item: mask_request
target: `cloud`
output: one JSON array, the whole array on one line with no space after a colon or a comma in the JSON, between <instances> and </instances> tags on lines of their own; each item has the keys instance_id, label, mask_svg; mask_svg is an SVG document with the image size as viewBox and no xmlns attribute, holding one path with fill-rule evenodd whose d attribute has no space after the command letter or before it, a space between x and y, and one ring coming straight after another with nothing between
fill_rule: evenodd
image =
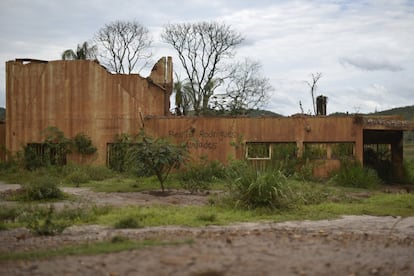
<instances>
[{"instance_id":1,"label":"cloud","mask_svg":"<svg viewBox=\"0 0 414 276\"><path fill-rule=\"evenodd\" d=\"M411 34L414 20L414 5L408 0L395 1L299 0L259 0L255 1L241 0L221 0L139 1L92 0L87 1L75 0L48 1L44 0L1 0L0 5L0 97L0 106L5 106L5 62L14 58L25 57L50 60L59 59L62 51L90 39L103 25L116 20L129 20L136 19L149 28L154 39L154 60L166 55L173 55L174 67L179 73L182 68L174 49L160 39L163 26L168 23L208 21L224 22L246 37L234 59L241 60L248 56L262 63L264 76L269 78L275 89L267 106L270 110L287 115L298 112L300 100L306 113L312 107L311 98L305 81L310 79L310 73L323 72L317 92L329 97L328 113L347 110L351 112L357 109L361 112L371 112L376 108L382 109L389 105L400 106L414 103L414 83L412 77L414 70L414 38Z\"/></svg>"},{"instance_id":2,"label":"cloud","mask_svg":"<svg viewBox=\"0 0 414 276\"><path fill-rule=\"evenodd\" d=\"M388 71L395 72L404 70L404 68L398 64L393 63L388 60L379 58L373 58L358 56L354 56L356 57L344 57L339 59L339 61L343 66L347 66L350 65L354 67L362 70L371 71Z\"/></svg>"}]
</instances>

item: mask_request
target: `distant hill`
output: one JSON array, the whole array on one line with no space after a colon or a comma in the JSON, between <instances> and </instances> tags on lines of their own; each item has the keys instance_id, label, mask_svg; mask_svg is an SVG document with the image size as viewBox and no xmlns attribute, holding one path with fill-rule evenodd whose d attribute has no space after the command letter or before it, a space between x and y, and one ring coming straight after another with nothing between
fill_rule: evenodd
<instances>
[{"instance_id":1,"label":"distant hill","mask_svg":"<svg viewBox=\"0 0 414 276\"><path fill-rule=\"evenodd\" d=\"M405 120L409 120L410 121L414 120L414 105L410 106L402 107L400 107L387 110L369 114L370 115L397 115L402 116Z\"/></svg>"},{"instance_id":2,"label":"distant hill","mask_svg":"<svg viewBox=\"0 0 414 276\"><path fill-rule=\"evenodd\" d=\"M402 107L400 107L382 111L378 112L370 113L366 114L362 114L360 115L380 116L385 116L394 115L401 116L404 120L413 121L414 119L414 105L410 106ZM335 112L337 113L332 113L328 115L331 116L341 116L352 115L354 114L350 114L341 112Z\"/></svg>"},{"instance_id":3,"label":"distant hill","mask_svg":"<svg viewBox=\"0 0 414 276\"><path fill-rule=\"evenodd\" d=\"M5 108L1 107L0 108L0 121L4 121L5 119L5 112L6 112Z\"/></svg>"}]
</instances>

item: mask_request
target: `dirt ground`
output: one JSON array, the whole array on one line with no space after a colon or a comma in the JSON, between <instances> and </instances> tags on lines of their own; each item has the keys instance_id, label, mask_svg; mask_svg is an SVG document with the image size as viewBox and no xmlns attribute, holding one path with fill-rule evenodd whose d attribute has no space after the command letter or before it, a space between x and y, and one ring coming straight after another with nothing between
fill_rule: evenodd
<instances>
[{"instance_id":1,"label":"dirt ground","mask_svg":"<svg viewBox=\"0 0 414 276\"><path fill-rule=\"evenodd\" d=\"M76 226L65 229L62 234L55 236L34 236L28 230L23 228L0 232L0 252L15 252L36 249L56 248L60 246L106 240L110 240L115 236L124 236L138 240L152 239L170 241L183 241L191 239L193 243L182 243L178 245L156 246L135 250L92 256L73 256L61 257L45 260L2 262L0 266L0 275L334 275L414 275L414 218L361 216L346 216L335 220L307 221L295 221L279 223L264 222L256 223L242 223L225 226L211 226L200 228L193 228L177 226L144 228L140 229L116 229L98 225ZM84 188L65 188L66 192L76 195L79 201L100 204L109 204L117 206L159 204L173 205L194 204L208 204L208 195L193 195L172 190L166 197L151 193L96 193ZM0 192L18 188L17 185L0 184ZM0 206L13 203L0 201Z\"/></svg>"}]
</instances>

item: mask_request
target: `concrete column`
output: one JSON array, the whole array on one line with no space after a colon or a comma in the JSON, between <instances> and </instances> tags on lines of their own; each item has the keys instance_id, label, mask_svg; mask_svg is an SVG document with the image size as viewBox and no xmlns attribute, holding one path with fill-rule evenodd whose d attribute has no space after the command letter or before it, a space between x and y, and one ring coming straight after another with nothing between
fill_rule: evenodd
<instances>
[{"instance_id":1,"label":"concrete column","mask_svg":"<svg viewBox=\"0 0 414 276\"><path fill-rule=\"evenodd\" d=\"M399 180L400 180L404 177L403 160L403 132L401 131L395 133L391 145L391 159L393 171L393 178Z\"/></svg>"}]
</instances>

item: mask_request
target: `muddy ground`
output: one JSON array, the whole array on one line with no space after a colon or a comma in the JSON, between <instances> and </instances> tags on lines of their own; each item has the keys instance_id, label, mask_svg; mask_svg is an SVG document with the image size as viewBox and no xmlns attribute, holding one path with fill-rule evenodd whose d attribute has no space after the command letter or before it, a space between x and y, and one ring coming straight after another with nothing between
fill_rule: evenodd
<instances>
[{"instance_id":1,"label":"muddy ground","mask_svg":"<svg viewBox=\"0 0 414 276\"><path fill-rule=\"evenodd\" d=\"M193 241L173 245L149 247L137 250L92 256L69 256L43 260L4 262L0 263L0 275L335 275L414 275L414 218L361 216L345 216L335 220L309 221L296 221L280 223L263 222L259 223L243 223L226 226L211 226L200 228L193 228L176 226L135 229L115 229L98 225L76 226L65 229L62 234L55 236L34 236L28 230L23 228L0 232L0 252L13 252L40 249L56 248L61 246L106 240L110 240L115 236L124 236L138 240L152 239L170 241ZM74 194L81 203L111 204L116 206L160 204L173 205L196 204L208 204L208 195L194 195L172 190L167 196L151 193L96 193L84 188L65 188L66 192ZM0 192L18 188L18 186L0 184ZM1 201L0 206L13 203Z\"/></svg>"}]
</instances>

